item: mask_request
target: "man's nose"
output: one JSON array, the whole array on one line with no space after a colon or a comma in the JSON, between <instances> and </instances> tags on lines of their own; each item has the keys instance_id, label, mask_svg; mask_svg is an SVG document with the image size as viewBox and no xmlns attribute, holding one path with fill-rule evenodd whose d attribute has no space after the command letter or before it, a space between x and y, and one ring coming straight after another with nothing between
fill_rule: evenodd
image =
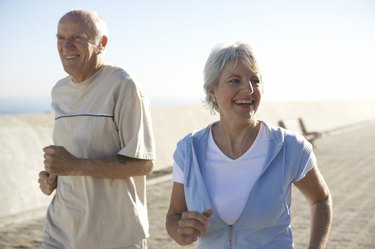
<instances>
[{"instance_id":1,"label":"man's nose","mask_svg":"<svg viewBox=\"0 0 375 249\"><path fill-rule=\"evenodd\" d=\"M63 47L67 49L73 48L75 47L74 40L70 38L68 40L67 38L64 42L64 46Z\"/></svg>"}]
</instances>

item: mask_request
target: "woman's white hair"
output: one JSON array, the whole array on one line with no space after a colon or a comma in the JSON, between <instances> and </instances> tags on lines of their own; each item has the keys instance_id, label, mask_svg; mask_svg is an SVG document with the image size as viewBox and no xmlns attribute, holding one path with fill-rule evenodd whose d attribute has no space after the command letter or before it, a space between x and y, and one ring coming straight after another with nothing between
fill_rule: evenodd
<instances>
[{"instance_id":1,"label":"woman's white hair","mask_svg":"<svg viewBox=\"0 0 375 249\"><path fill-rule=\"evenodd\" d=\"M224 68L229 64L233 64L235 67L239 60L245 65L252 71L256 73L260 73L259 67L256 60L254 55L253 50L249 44L242 42L236 42L230 43L220 44L214 47L211 52L206 62L204 69L204 83L205 99L204 101L211 111L213 113L218 110L217 103L214 102L210 93L211 88L218 84L221 74Z\"/></svg>"}]
</instances>

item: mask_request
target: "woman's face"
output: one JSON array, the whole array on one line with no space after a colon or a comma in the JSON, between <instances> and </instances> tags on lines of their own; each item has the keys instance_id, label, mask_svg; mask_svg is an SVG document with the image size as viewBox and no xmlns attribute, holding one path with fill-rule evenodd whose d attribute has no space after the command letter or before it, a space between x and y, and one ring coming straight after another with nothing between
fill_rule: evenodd
<instances>
[{"instance_id":1,"label":"woman's face","mask_svg":"<svg viewBox=\"0 0 375 249\"><path fill-rule=\"evenodd\" d=\"M261 101L262 93L262 88L260 80L260 75L254 72L247 67L239 60L237 64L231 63L224 67L217 85L212 88L210 92L212 97L216 102L218 106L221 121L226 122L235 122L248 123L252 121Z\"/></svg>"}]
</instances>

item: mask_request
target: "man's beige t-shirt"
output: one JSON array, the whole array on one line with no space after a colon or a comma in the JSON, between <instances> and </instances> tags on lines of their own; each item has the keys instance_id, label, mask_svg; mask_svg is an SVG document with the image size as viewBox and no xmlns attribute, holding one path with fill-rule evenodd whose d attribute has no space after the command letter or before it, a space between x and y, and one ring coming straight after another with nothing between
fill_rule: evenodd
<instances>
[{"instance_id":1,"label":"man's beige t-shirt","mask_svg":"<svg viewBox=\"0 0 375 249\"><path fill-rule=\"evenodd\" d=\"M93 159L111 156L117 154L140 159L155 159L155 150L149 102L140 88L135 84L130 76L120 68L106 65L85 81L76 85L69 76L59 81L52 90L52 105L55 112L55 126L53 136L55 145L63 146L76 157ZM145 176L122 179L111 179L75 176L59 176L57 190L48 210L46 222L46 240L63 248L114 248L127 247L137 243L148 237L148 220L146 199Z\"/></svg>"}]
</instances>

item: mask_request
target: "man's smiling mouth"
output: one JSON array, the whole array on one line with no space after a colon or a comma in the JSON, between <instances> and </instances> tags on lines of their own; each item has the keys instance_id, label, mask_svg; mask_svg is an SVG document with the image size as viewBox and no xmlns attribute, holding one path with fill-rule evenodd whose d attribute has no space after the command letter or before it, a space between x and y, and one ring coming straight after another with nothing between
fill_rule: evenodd
<instances>
[{"instance_id":1,"label":"man's smiling mouth","mask_svg":"<svg viewBox=\"0 0 375 249\"><path fill-rule=\"evenodd\" d=\"M68 60L73 60L78 58L80 56L78 55L69 55L65 56L65 59Z\"/></svg>"}]
</instances>

